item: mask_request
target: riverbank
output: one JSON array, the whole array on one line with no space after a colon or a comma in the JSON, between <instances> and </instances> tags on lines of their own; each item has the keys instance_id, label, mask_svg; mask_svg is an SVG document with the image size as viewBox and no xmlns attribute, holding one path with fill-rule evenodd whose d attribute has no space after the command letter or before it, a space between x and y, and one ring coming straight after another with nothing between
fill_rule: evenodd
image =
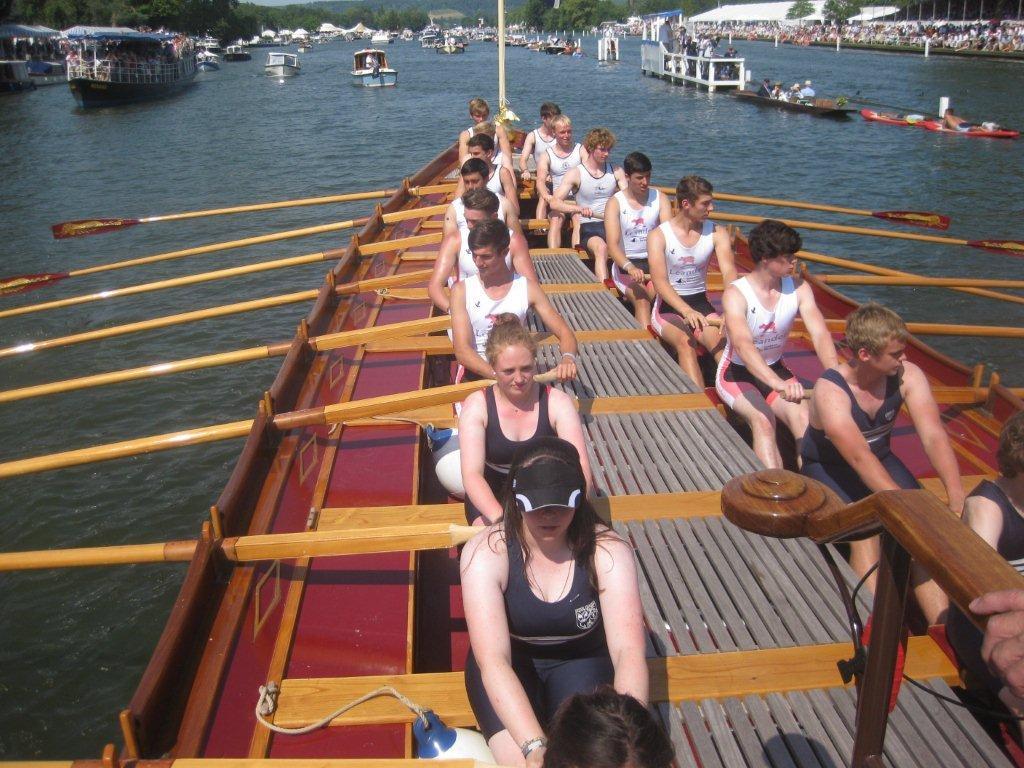
<instances>
[{"instance_id":1,"label":"riverbank","mask_svg":"<svg viewBox=\"0 0 1024 768\"><path fill-rule=\"evenodd\" d=\"M979 60L992 60L1024 62L1024 51L995 51L964 49L959 50L940 47L929 47L929 55L956 59ZM868 51L884 53L914 54L923 56L925 52L924 46L910 45L889 45L840 41L840 49ZM795 44L788 40L779 40L780 44L796 48L803 47L828 48L835 49L835 41L811 41L805 45ZM767 36L757 36L757 42L774 43L774 38Z\"/></svg>"}]
</instances>

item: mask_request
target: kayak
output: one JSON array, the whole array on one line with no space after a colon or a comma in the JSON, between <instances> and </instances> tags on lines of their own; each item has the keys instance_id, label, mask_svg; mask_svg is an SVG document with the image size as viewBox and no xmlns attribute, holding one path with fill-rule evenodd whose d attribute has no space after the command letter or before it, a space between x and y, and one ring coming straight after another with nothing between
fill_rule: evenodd
<instances>
[{"instance_id":1,"label":"kayak","mask_svg":"<svg viewBox=\"0 0 1024 768\"><path fill-rule=\"evenodd\" d=\"M911 126L919 125L925 116L921 115L912 114L904 115L890 115L865 108L859 111L861 115L866 121L877 122L890 125Z\"/></svg>"},{"instance_id":2,"label":"kayak","mask_svg":"<svg viewBox=\"0 0 1024 768\"><path fill-rule=\"evenodd\" d=\"M1006 129L986 130L979 127L964 131L953 130L945 127L938 121L934 120L927 120L916 124L920 127L930 131L951 134L960 136L971 137L1003 138L1014 139L1018 137L1021 132L1014 130Z\"/></svg>"}]
</instances>

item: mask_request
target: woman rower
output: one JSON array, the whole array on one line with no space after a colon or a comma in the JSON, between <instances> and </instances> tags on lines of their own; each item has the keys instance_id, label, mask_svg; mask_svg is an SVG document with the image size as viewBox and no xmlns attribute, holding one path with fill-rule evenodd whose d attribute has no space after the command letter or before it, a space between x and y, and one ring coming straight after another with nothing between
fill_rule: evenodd
<instances>
[{"instance_id":1,"label":"woman rower","mask_svg":"<svg viewBox=\"0 0 1024 768\"><path fill-rule=\"evenodd\" d=\"M655 294L648 280L649 266L647 255L647 241L649 233L671 218L671 209L667 196L659 190L650 188L652 165L648 157L639 151L626 156L623 162L623 169L626 179L626 188L616 193L606 205L604 218L609 255L612 261L611 278L622 295L633 305L635 317L642 326L647 327L651 321L651 309Z\"/></svg>"},{"instance_id":2,"label":"woman rower","mask_svg":"<svg viewBox=\"0 0 1024 768\"><path fill-rule=\"evenodd\" d=\"M651 232L647 240L647 249L652 282L657 295L652 309L651 324L655 332L675 349L680 368L701 388L705 383L697 355L697 344L720 357L722 349L722 332L709 323L709 319L717 319L719 315L707 296L707 275L711 254L715 256L722 276L723 288L728 287L736 278L733 252L728 231L708 219L714 208L712 186L704 177L688 176L680 180L676 188L678 210L675 216Z\"/></svg>"},{"instance_id":3,"label":"woman rower","mask_svg":"<svg viewBox=\"0 0 1024 768\"><path fill-rule=\"evenodd\" d=\"M466 493L466 513L468 522L477 525L490 525L501 519L502 505L499 500L514 453L550 436L557 436L571 443L579 453L588 488L594 488L585 446L582 423L572 400L567 394L535 381L537 343L513 313L498 315L487 338L485 354L495 373L496 383L485 390L472 393L463 404L459 420L462 477Z\"/></svg>"},{"instance_id":4,"label":"woman rower","mask_svg":"<svg viewBox=\"0 0 1024 768\"><path fill-rule=\"evenodd\" d=\"M570 696L608 684L646 704L648 696L648 672L644 657L644 625L634 558L630 545L601 523L586 496L586 480L577 449L559 438L546 438L517 454L510 468L503 520L481 532L465 546L461 560L462 593L471 646L465 673L467 692L478 723L498 764L536 768L544 763L545 727L559 705Z\"/></svg>"}]
</instances>

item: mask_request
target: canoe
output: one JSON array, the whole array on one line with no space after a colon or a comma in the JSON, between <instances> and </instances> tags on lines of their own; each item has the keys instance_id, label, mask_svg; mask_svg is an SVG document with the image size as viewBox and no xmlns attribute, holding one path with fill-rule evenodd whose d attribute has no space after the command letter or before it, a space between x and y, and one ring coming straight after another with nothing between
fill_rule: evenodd
<instances>
[{"instance_id":1,"label":"canoe","mask_svg":"<svg viewBox=\"0 0 1024 768\"><path fill-rule=\"evenodd\" d=\"M815 99L813 104L786 101L764 97L752 91L738 89L730 92L736 97L761 106L780 108L785 110L806 113L821 117L845 119L856 109L844 105L840 106L836 101L822 98Z\"/></svg>"},{"instance_id":2,"label":"canoe","mask_svg":"<svg viewBox=\"0 0 1024 768\"><path fill-rule=\"evenodd\" d=\"M994 138L1015 139L1019 137L1020 133L1019 131L1008 129L986 130L982 128L972 128L967 131L962 131L954 130L944 127L941 122L932 120L918 122L917 125L925 130L964 137L975 137Z\"/></svg>"},{"instance_id":3,"label":"canoe","mask_svg":"<svg viewBox=\"0 0 1024 768\"><path fill-rule=\"evenodd\" d=\"M420 290L339 296L334 287L352 280L416 272L436 251L442 214L385 225L383 214L443 202L444 192L415 197L405 189L449 179L458 159L453 145L412 176L357 233L321 289L259 411L211 522L202 532L171 614L134 696L120 715L124 757L154 758L273 758L401 758L413 756L409 711L390 699L374 700L308 735L273 735L254 718L260 687L271 682L280 689L268 719L283 727L303 725L382 685L392 685L454 726L473 726L460 676L468 644L458 584L457 554L450 548L416 554L407 542L390 553L230 563L219 553L222 537L457 522L463 513L436 482L420 422L446 426L453 418L444 403L409 409L407 393L445 386L451 374L451 345L445 335L384 338L316 354L306 341L314 335L425 319L433 312ZM595 279L571 249L552 252L533 240L538 271L563 315L571 312L583 345L581 380L570 388L584 406L597 483L608 496L598 506L636 546L651 646L652 694L679 750L681 765L763 760L764 744L811 738L838 766L850 758L853 698L844 688L834 663L848 655L844 620L816 548L807 542L774 543L735 530L721 518L718 491L731 476L757 468L753 454L720 416L713 389L698 393L663 349ZM991 475L999 423L1024 404L1007 389L914 339L908 353L938 386L945 420L965 476ZM906 694L899 706L894 748L900 765L1001 765L1000 756L976 723L916 694ZM275 414L385 397L377 420L365 412L342 423L275 427ZM945 693L956 672L930 636L911 641L911 673L936 692ZM929 485L930 472L904 418L896 427L895 450ZM809 381L819 373L805 337L795 334L786 353L794 372ZM854 303L811 277L819 305L832 322L848 314ZM750 269L742 238L737 249L739 269ZM406 236L422 236L413 247L387 244ZM919 745L919 754L906 754L907 741ZM541 346L542 366L555 361Z\"/></svg>"},{"instance_id":4,"label":"canoe","mask_svg":"<svg viewBox=\"0 0 1024 768\"><path fill-rule=\"evenodd\" d=\"M883 124L910 127L920 124L924 116L900 115L890 115L866 108L860 110L861 116L866 120L872 122L878 122Z\"/></svg>"}]
</instances>

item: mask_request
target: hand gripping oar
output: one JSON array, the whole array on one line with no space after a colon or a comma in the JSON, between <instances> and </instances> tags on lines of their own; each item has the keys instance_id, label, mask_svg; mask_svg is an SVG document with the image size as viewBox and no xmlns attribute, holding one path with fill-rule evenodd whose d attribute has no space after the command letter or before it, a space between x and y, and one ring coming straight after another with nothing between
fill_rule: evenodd
<instances>
[{"instance_id":1,"label":"hand gripping oar","mask_svg":"<svg viewBox=\"0 0 1024 768\"><path fill-rule=\"evenodd\" d=\"M139 218L94 218L70 221L52 225L51 229L55 240L93 235L144 224L250 212L387 198L397 193L399 189L382 189L370 191L237 206ZM454 184L440 184L436 185L409 188L409 194L417 196L454 190Z\"/></svg>"},{"instance_id":2,"label":"hand gripping oar","mask_svg":"<svg viewBox=\"0 0 1024 768\"><path fill-rule=\"evenodd\" d=\"M933 212L896 210L884 211L873 211L840 206L726 193L714 192L713 197L717 200L781 207L786 207L861 216L872 217L908 225L943 230L949 229L950 217ZM675 195L675 188L666 186L658 186L658 189L670 195Z\"/></svg>"},{"instance_id":3,"label":"hand gripping oar","mask_svg":"<svg viewBox=\"0 0 1024 768\"><path fill-rule=\"evenodd\" d=\"M482 531L480 527L442 523L424 523L349 530L302 531L293 533L253 535L226 538L218 542L218 547L227 560L234 562L249 562L265 560L444 549L460 545ZM167 562L186 562L191 560L198 542L187 540L143 544L0 553L0 572L60 568Z\"/></svg>"},{"instance_id":4,"label":"hand gripping oar","mask_svg":"<svg viewBox=\"0 0 1024 768\"><path fill-rule=\"evenodd\" d=\"M951 245L961 245L1024 258L1024 241L1016 240L970 240L948 237L901 232L892 232L861 227L828 224L799 220L777 219L794 228L895 239ZM766 218L739 214L712 213L709 217L714 220L744 223L759 224Z\"/></svg>"},{"instance_id":5,"label":"hand gripping oar","mask_svg":"<svg viewBox=\"0 0 1024 768\"><path fill-rule=\"evenodd\" d=\"M49 273L38 275L23 275L0 279L0 295L19 293L43 287L65 279L147 264L205 254L218 251L321 234L355 228L363 226L370 221L369 216L335 223L272 233L265 235L199 246L59 273ZM403 210L385 214L381 217L384 224L425 217L445 212L447 205L438 205Z\"/></svg>"}]
</instances>

